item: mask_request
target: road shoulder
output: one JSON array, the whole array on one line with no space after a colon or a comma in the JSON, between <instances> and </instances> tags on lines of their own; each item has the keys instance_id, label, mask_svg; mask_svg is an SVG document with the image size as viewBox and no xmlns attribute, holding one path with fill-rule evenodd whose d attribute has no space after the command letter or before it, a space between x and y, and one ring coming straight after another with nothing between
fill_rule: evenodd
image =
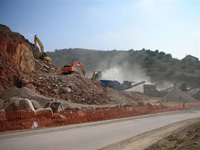
<instances>
[{"instance_id":1,"label":"road shoulder","mask_svg":"<svg viewBox=\"0 0 200 150\"><path fill-rule=\"evenodd\" d=\"M159 129L154 130L140 135L126 140L119 143L114 144L104 148L101 150L142 150L149 147L150 146L155 143L169 136L175 132L177 132L181 131L184 127L194 124L198 122L200 122L200 118L196 119L191 119L183 121L166 126Z\"/></svg>"}]
</instances>

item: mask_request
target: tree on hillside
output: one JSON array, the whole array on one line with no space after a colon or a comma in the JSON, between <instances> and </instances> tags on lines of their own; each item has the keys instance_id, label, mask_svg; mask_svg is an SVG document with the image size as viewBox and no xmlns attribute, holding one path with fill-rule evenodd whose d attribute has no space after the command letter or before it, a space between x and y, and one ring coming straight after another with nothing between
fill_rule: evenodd
<instances>
[{"instance_id":1,"label":"tree on hillside","mask_svg":"<svg viewBox=\"0 0 200 150\"><path fill-rule=\"evenodd\" d=\"M171 58L172 58L172 55L170 54L166 54L166 57Z\"/></svg>"},{"instance_id":2,"label":"tree on hillside","mask_svg":"<svg viewBox=\"0 0 200 150\"><path fill-rule=\"evenodd\" d=\"M165 52L161 51L160 54L161 55L165 55Z\"/></svg>"}]
</instances>

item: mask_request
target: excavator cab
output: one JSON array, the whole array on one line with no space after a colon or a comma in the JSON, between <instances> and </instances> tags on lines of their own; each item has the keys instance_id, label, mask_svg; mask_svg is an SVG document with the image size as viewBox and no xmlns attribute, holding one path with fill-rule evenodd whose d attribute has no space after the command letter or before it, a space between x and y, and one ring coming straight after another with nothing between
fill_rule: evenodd
<instances>
[{"instance_id":1,"label":"excavator cab","mask_svg":"<svg viewBox=\"0 0 200 150\"><path fill-rule=\"evenodd\" d=\"M44 59L50 62L53 60L44 52L44 48L43 45L37 36L36 34L34 37L34 43L36 47L37 43L39 44L41 51L40 56L38 56L42 59Z\"/></svg>"},{"instance_id":2,"label":"excavator cab","mask_svg":"<svg viewBox=\"0 0 200 150\"><path fill-rule=\"evenodd\" d=\"M81 71L82 70L84 77L85 75L85 71L83 67L81 62L75 62L71 65L65 65L61 68L62 74L63 75L75 73L78 73L78 71L76 67L76 66L80 67Z\"/></svg>"},{"instance_id":3,"label":"excavator cab","mask_svg":"<svg viewBox=\"0 0 200 150\"><path fill-rule=\"evenodd\" d=\"M51 62L53 60L47 55L48 54L44 52L44 53L39 56L41 57L39 58L44 59L48 61Z\"/></svg>"}]
</instances>

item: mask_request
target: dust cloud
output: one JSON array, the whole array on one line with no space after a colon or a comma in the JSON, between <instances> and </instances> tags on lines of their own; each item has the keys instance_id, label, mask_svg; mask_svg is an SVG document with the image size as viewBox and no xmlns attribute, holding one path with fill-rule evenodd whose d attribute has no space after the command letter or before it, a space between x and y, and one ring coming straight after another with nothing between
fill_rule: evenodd
<instances>
[{"instance_id":1,"label":"dust cloud","mask_svg":"<svg viewBox=\"0 0 200 150\"><path fill-rule=\"evenodd\" d=\"M156 81L157 87L157 88L159 91L162 90L172 87L173 87L173 83L169 81L158 81L157 83Z\"/></svg>"},{"instance_id":2,"label":"dust cloud","mask_svg":"<svg viewBox=\"0 0 200 150\"><path fill-rule=\"evenodd\" d=\"M151 81L151 77L147 75L145 68L144 68L136 61L135 60L133 64L133 56L129 56L128 53L124 53L122 52L117 55L116 54L113 58L109 56L109 59L105 56L102 60L98 65L96 70L98 71L102 71L102 78L101 76L100 80L116 80L120 82L121 84L125 81L131 81L134 83L132 84L137 83L143 81L145 81L145 84L153 84L151 83L156 84L158 90L162 90L173 86L172 83L166 80L167 81L155 81L154 83ZM134 89L130 89L130 90L134 90L142 92L143 90L143 85L139 85L139 86L134 87Z\"/></svg>"},{"instance_id":3,"label":"dust cloud","mask_svg":"<svg viewBox=\"0 0 200 150\"><path fill-rule=\"evenodd\" d=\"M109 80L116 80L122 83L124 81L131 81L135 82L146 81L146 83L151 83L151 79L150 77L146 75L146 73L140 65L136 64L132 65L125 63L122 64L117 66L116 65L112 66L108 69L104 70L102 73L102 79Z\"/></svg>"}]
</instances>

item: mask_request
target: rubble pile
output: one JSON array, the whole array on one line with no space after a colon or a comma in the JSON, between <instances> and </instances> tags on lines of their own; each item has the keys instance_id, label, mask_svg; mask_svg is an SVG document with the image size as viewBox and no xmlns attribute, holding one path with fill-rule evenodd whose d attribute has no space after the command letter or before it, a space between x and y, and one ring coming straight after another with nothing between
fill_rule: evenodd
<instances>
[{"instance_id":1,"label":"rubble pile","mask_svg":"<svg viewBox=\"0 0 200 150\"><path fill-rule=\"evenodd\" d=\"M106 95L105 90L103 87L100 88L93 84L91 80L87 78L82 77L78 74L66 75L58 75L40 74L39 78L33 77L34 81L32 83L38 93L45 96L58 98L60 99L64 99L70 102L72 102L84 104L113 104L114 102L110 97Z\"/></svg>"},{"instance_id":2,"label":"rubble pile","mask_svg":"<svg viewBox=\"0 0 200 150\"><path fill-rule=\"evenodd\" d=\"M116 103L124 105L129 104L133 104L138 101L145 101L149 99L149 98L142 94L143 93L128 91L118 91L108 88L107 90L107 94L113 99L114 99Z\"/></svg>"},{"instance_id":3,"label":"rubble pile","mask_svg":"<svg viewBox=\"0 0 200 150\"><path fill-rule=\"evenodd\" d=\"M191 96L197 100L200 100L200 88L195 88L190 90L186 93Z\"/></svg>"},{"instance_id":4,"label":"rubble pile","mask_svg":"<svg viewBox=\"0 0 200 150\"><path fill-rule=\"evenodd\" d=\"M148 100L148 97L143 94L139 92L133 91L124 91L126 92L122 92L121 94L126 97L135 101L144 101Z\"/></svg>"},{"instance_id":5,"label":"rubble pile","mask_svg":"<svg viewBox=\"0 0 200 150\"><path fill-rule=\"evenodd\" d=\"M52 63L41 59L35 58L35 70L32 72L35 72L37 74L46 74L44 73L49 74L60 74L61 70L60 72L60 68Z\"/></svg>"},{"instance_id":6,"label":"rubble pile","mask_svg":"<svg viewBox=\"0 0 200 150\"><path fill-rule=\"evenodd\" d=\"M36 60L36 70L34 74L32 74L32 78L30 83L33 85L38 93L39 94L50 97L56 97L54 98L64 99L70 102L78 103L83 104L98 104L96 105L103 104L131 104L135 102L136 101L147 100L148 98L147 97L136 92L122 92L116 91L112 89L102 87L99 83L93 82L88 78L83 77L79 74L61 75L61 73L60 68L52 64L45 61L40 60Z\"/></svg>"}]
</instances>

